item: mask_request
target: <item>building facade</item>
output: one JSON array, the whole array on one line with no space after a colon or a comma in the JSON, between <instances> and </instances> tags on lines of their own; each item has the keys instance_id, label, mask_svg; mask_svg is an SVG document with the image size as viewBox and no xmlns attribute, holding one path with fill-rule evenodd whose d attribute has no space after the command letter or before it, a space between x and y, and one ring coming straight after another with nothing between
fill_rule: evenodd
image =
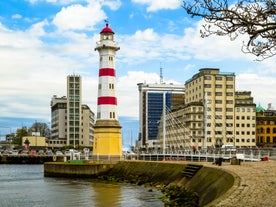
<instances>
[{"instance_id":1,"label":"building facade","mask_svg":"<svg viewBox=\"0 0 276 207\"><path fill-rule=\"evenodd\" d=\"M264 147L275 147L276 145L276 110L273 110L270 104L269 103L268 109L264 109L260 104L256 109L256 138L257 146Z\"/></svg>"},{"instance_id":2,"label":"building facade","mask_svg":"<svg viewBox=\"0 0 276 207\"><path fill-rule=\"evenodd\" d=\"M229 143L238 147L252 147L256 146L256 132L255 134L256 128L256 105L253 101L253 98L250 91L238 91L236 92L235 93L235 132L233 138L230 138L227 143ZM232 129L233 126L227 126Z\"/></svg>"},{"instance_id":3,"label":"building facade","mask_svg":"<svg viewBox=\"0 0 276 207\"><path fill-rule=\"evenodd\" d=\"M51 138L48 143L49 147L54 148L62 147L71 145L73 147L80 146L84 146L91 147L93 144L94 122L94 114L87 105L82 104L81 85L81 77L74 75L68 75L67 78L67 96L57 97L55 94L52 98L51 103Z\"/></svg>"},{"instance_id":4,"label":"building facade","mask_svg":"<svg viewBox=\"0 0 276 207\"><path fill-rule=\"evenodd\" d=\"M191 144L200 147L217 147L228 143L233 140L234 134L235 113L234 109L235 103L235 73L221 73L217 68L203 68L189 80L185 82L186 92L186 96L185 100L186 106L186 125L190 128L192 136L194 137Z\"/></svg>"},{"instance_id":5,"label":"building facade","mask_svg":"<svg viewBox=\"0 0 276 207\"><path fill-rule=\"evenodd\" d=\"M235 77L234 73L221 73L219 69L209 68L203 68L185 83L185 104L173 108L166 116L166 129L159 128L159 143L163 143L163 147L170 152L182 152L194 146L200 148L211 148L220 147L223 145L233 145L239 147L252 147L256 146L256 116L255 112L256 106L253 101L250 91L235 91ZM164 130L167 135L164 136Z\"/></svg>"},{"instance_id":6,"label":"building facade","mask_svg":"<svg viewBox=\"0 0 276 207\"><path fill-rule=\"evenodd\" d=\"M67 75L67 145L78 146L83 144L83 141L81 135L81 108L82 102L81 104L82 98L82 90L81 88L82 84L82 80L80 76L73 75L69 75L68 77Z\"/></svg>"},{"instance_id":7,"label":"building facade","mask_svg":"<svg viewBox=\"0 0 276 207\"><path fill-rule=\"evenodd\" d=\"M83 143L82 142L82 146L93 146L94 134L94 125L95 121L94 119L95 115L94 114L90 109L88 106L83 104L82 107L82 115L81 122L82 120L81 127L82 135L81 139Z\"/></svg>"},{"instance_id":8,"label":"building facade","mask_svg":"<svg viewBox=\"0 0 276 207\"><path fill-rule=\"evenodd\" d=\"M139 119L140 121L139 126L139 130L138 147L143 148L149 149L153 149L160 148L161 146L158 139L158 128L160 124L160 120L163 113L172 108L171 107L176 105L183 104L185 99L185 93L184 86L182 85L167 84L163 83L159 84L152 84L140 83L136 85L138 85L139 95Z\"/></svg>"},{"instance_id":9,"label":"building facade","mask_svg":"<svg viewBox=\"0 0 276 207\"><path fill-rule=\"evenodd\" d=\"M51 103L51 139L61 139L66 140L67 138L67 100L66 96L61 97L57 97L55 94L52 98ZM67 144L65 143L64 143L65 145Z\"/></svg>"}]
</instances>

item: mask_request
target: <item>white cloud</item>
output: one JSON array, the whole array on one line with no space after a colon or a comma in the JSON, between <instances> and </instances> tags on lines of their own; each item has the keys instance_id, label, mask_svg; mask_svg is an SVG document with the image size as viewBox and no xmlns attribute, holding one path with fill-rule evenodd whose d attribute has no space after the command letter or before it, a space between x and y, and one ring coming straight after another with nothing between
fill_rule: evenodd
<instances>
[{"instance_id":1,"label":"white cloud","mask_svg":"<svg viewBox=\"0 0 276 207\"><path fill-rule=\"evenodd\" d=\"M118 110L119 116L133 117L137 119L138 119L139 115L139 93L137 84L140 83L158 83L160 79L159 75L155 73L147 73L143 71L130 71L125 75L117 78L117 88L118 106Z\"/></svg>"},{"instance_id":2,"label":"white cloud","mask_svg":"<svg viewBox=\"0 0 276 207\"><path fill-rule=\"evenodd\" d=\"M182 0L132 0L133 3L144 4L148 5L147 10L149 12L157 11L163 9L176 9L180 7L182 2Z\"/></svg>"},{"instance_id":3,"label":"white cloud","mask_svg":"<svg viewBox=\"0 0 276 207\"><path fill-rule=\"evenodd\" d=\"M61 11L57 13L53 21L53 24L60 30L89 30L93 29L94 25L100 21L102 21L106 19L106 15L102 9L101 10L101 5L96 1L92 2L88 5L87 6L83 6L79 4L71 5L67 7L63 7Z\"/></svg>"},{"instance_id":4,"label":"white cloud","mask_svg":"<svg viewBox=\"0 0 276 207\"><path fill-rule=\"evenodd\" d=\"M101 1L101 2L103 6L107 6L112 10L116 10L120 7L122 3L121 4L121 0L105 0ZM91 2L95 0L90 0Z\"/></svg>"},{"instance_id":5,"label":"white cloud","mask_svg":"<svg viewBox=\"0 0 276 207\"><path fill-rule=\"evenodd\" d=\"M276 95L275 91L276 83L276 77L271 76L273 77L259 75L251 73L242 73L236 76L236 90L241 91L250 91L253 93L251 94L254 99L254 103L259 104L261 104L265 109L270 102L275 109L276 107Z\"/></svg>"},{"instance_id":6,"label":"white cloud","mask_svg":"<svg viewBox=\"0 0 276 207\"><path fill-rule=\"evenodd\" d=\"M12 19L21 19L22 17L22 15L18 14L14 14L13 16L12 14Z\"/></svg>"}]
</instances>

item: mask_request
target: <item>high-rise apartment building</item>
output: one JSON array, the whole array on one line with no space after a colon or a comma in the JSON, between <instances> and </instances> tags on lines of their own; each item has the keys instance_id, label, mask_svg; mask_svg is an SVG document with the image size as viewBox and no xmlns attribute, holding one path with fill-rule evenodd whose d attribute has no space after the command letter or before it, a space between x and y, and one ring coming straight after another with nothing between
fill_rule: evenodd
<instances>
[{"instance_id":1,"label":"high-rise apartment building","mask_svg":"<svg viewBox=\"0 0 276 207\"><path fill-rule=\"evenodd\" d=\"M219 69L211 68L203 68L185 83L186 93L185 99L186 109L186 120L185 122L187 127L190 128L191 134L193 138L191 144L196 146L205 147L210 146L217 147L224 144L233 143L234 135L235 111L234 112L235 104L235 73L221 73Z\"/></svg>"},{"instance_id":2,"label":"high-rise apartment building","mask_svg":"<svg viewBox=\"0 0 276 207\"><path fill-rule=\"evenodd\" d=\"M67 75L67 144L69 145L78 146L82 144L81 137L80 138L81 128L81 104L82 96L81 91L82 93L81 85L82 85L80 76L73 75L69 75L68 77Z\"/></svg>"},{"instance_id":3,"label":"high-rise apartment building","mask_svg":"<svg viewBox=\"0 0 276 207\"><path fill-rule=\"evenodd\" d=\"M256 126L256 105L253 101L253 98L250 91L239 91L235 92L235 125L233 126L230 125L226 126L231 132L234 126L235 132L233 135L233 138L228 138L227 143L229 143L239 147L251 147L256 146L256 132L255 134Z\"/></svg>"},{"instance_id":4,"label":"high-rise apartment building","mask_svg":"<svg viewBox=\"0 0 276 207\"><path fill-rule=\"evenodd\" d=\"M51 138L49 141L49 147L59 147L66 146L70 145L74 147L79 146L92 146L93 142L94 113L90 109L87 105L82 105L82 88L81 77L76 75L68 75L67 78L67 97L65 96L58 98L57 96L53 96L51 103Z\"/></svg>"},{"instance_id":5,"label":"high-rise apartment building","mask_svg":"<svg viewBox=\"0 0 276 207\"><path fill-rule=\"evenodd\" d=\"M154 149L160 147L158 139L158 127L160 123L160 119L163 113L163 110L167 111L169 109L173 106L184 103L185 98L185 94L184 85L164 84L166 83L156 84L152 84L140 83L136 85L138 85L139 95L139 121L140 119L139 128L139 137L138 144L140 148L152 148Z\"/></svg>"}]
</instances>

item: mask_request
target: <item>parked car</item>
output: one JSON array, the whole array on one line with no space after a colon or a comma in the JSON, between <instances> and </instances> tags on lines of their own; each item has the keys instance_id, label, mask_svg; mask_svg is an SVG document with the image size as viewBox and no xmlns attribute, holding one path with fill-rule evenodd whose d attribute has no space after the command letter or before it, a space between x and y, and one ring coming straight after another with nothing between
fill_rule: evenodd
<instances>
[{"instance_id":1,"label":"parked car","mask_svg":"<svg viewBox=\"0 0 276 207\"><path fill-rule=\"evenodd\" d=\"M221 150L225 152L231 152L229 151L234 152L236 151L236 147L233 145L222 145Z\"/></svg>"},{"instance_id":2,"label":"parked car","mask_svg":"<svg viewBox=\"0 0 276 207\"><path fill-rule=\"evenodd\" d=\"M10 152L14 155L18 155L19 153L19 151L17 150L12 150L12 152Z\"/></svg>"},{"instance_id":3,"label":"parked car","mask_svg":"<svg viewBox=\"0 0 276 207\"><path fill-rule=\"evenodd\" d=\"M56 151L55 154L57 156L63 156L63 153L60 151Z\"/></svg>"},{"instance_id":4,"label":"parked car","mask_svg":"<svg viewBox=\"0 0 276 207\"><path fill-rule=\"evenodd\" d=\"M22 150L20 154L25 155L29 154L29 151L27 150Z\"/></svg>"},{"instance_id":5,"label":"parked car","mask_svg":"<svg viewBox=\"0 0 276 207\"><path fill-rule=\"evenodd\" d=\"M44 155L44 153L45 155L44 150L39 150L38 153L38 155Z\"/></svg>"}]
</instances>

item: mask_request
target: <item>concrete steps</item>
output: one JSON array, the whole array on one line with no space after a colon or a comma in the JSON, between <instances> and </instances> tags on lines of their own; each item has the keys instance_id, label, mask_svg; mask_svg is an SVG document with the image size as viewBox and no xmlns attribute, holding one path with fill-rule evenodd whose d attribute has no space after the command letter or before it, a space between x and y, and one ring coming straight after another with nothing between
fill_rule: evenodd
<instances>
[{"instance_id":1,"label":"concrete steps","mask_svg":"<svg viewBox=\"0 0 276 207\"><path fill-rule=\"evenodd\" d=\"M183 169L182 174L184 177L191 178L202 168L202 165L188 164L184 170Z\"/></svg>"}]
</instances>

